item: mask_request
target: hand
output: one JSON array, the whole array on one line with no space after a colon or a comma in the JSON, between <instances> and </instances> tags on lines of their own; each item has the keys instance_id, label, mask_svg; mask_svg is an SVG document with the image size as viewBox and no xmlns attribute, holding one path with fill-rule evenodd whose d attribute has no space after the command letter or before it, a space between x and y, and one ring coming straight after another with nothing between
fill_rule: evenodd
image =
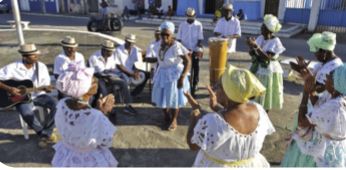
<instances>
[{"instance_id":1,"label":"hand","mask_svg":"<svg viewBox=\"0 0 346 170\"><path fill-rule=\"evenodd\" d=\"M20 96L21 94L21 90L17 88L13 87L11 87L8 92L12 95L15 96Z\"/></svg>"},{"instance_id":2,"label":"hand","mask_svg":"<svg viewBox=\"0 0 346 170\"><path fill-rule=\"evenodd\" d=\"M47 86L46 88L45 86L43 90L48 93L53 92L51 91L55 88L52 86Z\"/></svg>"},{"instance_id":3,"label":"hand","mask_svg":"<svg viewBox=\"0 0 346 170\"><path fill-rule=\"evenodd\" d=\"M191 96L191 94L187 92L184 92L184 94L186 97L189 103L193 109L197 109L201 107L200 106L198 102L192 97L194 96Z\"/></svg>"},{"instance_id":4,"label":"hand","mask_svg":"<svg viewBox=\"0 0 346 170\"><path fill-rule=\"evenodd\" d=\"M209 99L210 97L209 102L210 109L211 107L214 111L214 107L215 109L218 103L217 102L217 98L215 93L210 86L209 84L207 87L209 94Z\"/></svg>"},{"instance_id":5,"label":"hand","mask_svg":"<svg viewBox=\"0 0 346 170\"><path fill-rule=\"evenodd\" d=\"M304 92L308 93L310 94L313 90L314 92L315 86L315 77L311 76L309 76L304 79L305 80L304 87Z\"/></svg>"},{"instance_id":6,"label":"hand","mask_svg":"<svg viewBox=\"0 0 346 170\"><path fill-rule=\"evenodd\" d=\"M140 72L136 70L133 75L133 78L136 80L140 79Z\"/></svg>"},{"instance_id":7,"label":"hand","mask_svg":"<svg viewBox=\"0 0 346 170\"><path fill-rule=\"evenodd\" d=\"M249 47L252 48L258 48L258 45L257 45L255 37L248 37L246 41Z\"/></svg>"},{"instance_id":8,"label":"hand","mask_svg":"<svg viewBox=\"0 0 346 170\"><path fill-rule=\"evenodd\" d=\"M297 62L299 67L302 68L306 68L307 70L309 63L310 65L311 61L306 62L304 58L302 56L298 56L297 58L296 56L296 60Z\"/></svg>"},{"instance_id":9,"label":"hand","mask_svg":"<svg viewBox=\"0 0 346 170\"><path fill-rule=\"evenodd\" d=\"M101 110L102 112L106 114L107 113L111 112L113 108L114 102L115 104L115 99L113 94L109 94L109 95L102 97L97 101L97 108Z\"/></svg>"},{"instance_id":10,"label":"hand","mask_svg":"<svg viewBox=\"0 0 346 170\"><path fill-rule=\"evenodd\" d=\"M184 78L182 75L178 80L177 86L179 90L180 89L183 87L184 83Z\"/></svg>"}]
</instances>

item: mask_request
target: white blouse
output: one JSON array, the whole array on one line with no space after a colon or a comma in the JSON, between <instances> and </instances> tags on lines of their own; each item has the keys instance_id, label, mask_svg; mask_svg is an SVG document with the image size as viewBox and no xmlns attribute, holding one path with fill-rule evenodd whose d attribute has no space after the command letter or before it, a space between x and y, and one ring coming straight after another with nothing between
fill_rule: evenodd
<instances>
[{"instance_id":1,"label":"white blouse","mask_svg":"<svg viewBox=\"0 0 346 170\"><path fill-rule=\"evenodd\" d=\"M267 114L261 105L251 102L256 105L259 115L259 120L257 128L250 134L242 134L235 129L228 123L217 113L210 113L204 116L199 120L194 129L194 133L191 142L196 144L201 148L194 162L194 166L201 167L224 167L227 165L220 164L212 160L208 159L208 157L212 157L218 160L229 162L236 162L240 160L252 160L242 164L238 165L238 167L269 167L269 163L267 161L260 153L266 135L272 134L275 130Z\"/></svg>"},{"instance_id":2,"label":"white blouse","mask_svg":"<svg viewBox=\"0 0 346 170\"><path fill-rule=\"evenodd\" d=\"M63 139L55 145L54 144L55 154L51 164L55 167L108 167L117 166L118 163L108 148L112 146L112 142L113 136L116 130L114 126L103 113L98 110L92 108L75 111L68 108L65 102L70 98L66 98L59 101L57 105L57 110L55 116L55 124Z\"/></svg>"}]
</instances>

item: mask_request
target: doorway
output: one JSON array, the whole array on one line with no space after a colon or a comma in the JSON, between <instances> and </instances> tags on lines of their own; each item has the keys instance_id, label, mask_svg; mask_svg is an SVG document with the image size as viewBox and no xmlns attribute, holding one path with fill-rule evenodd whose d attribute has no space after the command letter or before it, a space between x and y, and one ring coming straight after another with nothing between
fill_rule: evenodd
<instances>
[{"instance_id":1,"label":"doorway","mask_svg":"<svg viewBox=\"0 0 346 170\"><path fill-rule=\"evenodd\" d=\"M214 14L214 13L216 9L220 9L223 6L224 0L206 0L204 1L204 5L205 13L208 14Z\"/></svg>"},{"instance_id":2,"label":"doorway","mask_svg":"<svg viewBox=\"0 0 346 170\"><path fill-rule=\"evenodd\" d=\"M98 8L99 6L98 1L92 0L88 0L87 3L88 1L89 11L89 12L93 12L97 13L99 9Z\"/></svg>"},{"instance_id":3,"label":"doorway","mask_svg":"<svg viewBox=\"0 0 346 170\"><path fill-rule=\"evenodd\" d=\"M278 0L266 0L265 7L265 14L272 14L276 16L278 15L279 3L281 2Z\"/></svg>"}]
</instances>

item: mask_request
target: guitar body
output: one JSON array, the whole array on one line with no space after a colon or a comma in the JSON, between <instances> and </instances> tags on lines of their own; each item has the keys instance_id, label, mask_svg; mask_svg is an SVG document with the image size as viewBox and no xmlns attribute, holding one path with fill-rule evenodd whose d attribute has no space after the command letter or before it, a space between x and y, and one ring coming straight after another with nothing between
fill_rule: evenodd
<instances>
[{"instance_id":1,"label":"guitar body","mask_svg":"<svg viewBox=\"0 0 346 170\"><path fill-rule=\"evenodd\" d=\"M29 94L25 94L18 96L13 96L8 93L8 92L2 89L0 89L0 100L1 100L0 104L0 108L7 109L12 107L16 105L17 104L30 101L31 100L31 96L29 92ZM4 81L0 81L3 83L9 86L18 88L20 89L33 88L33 82L30 80L24 80L20 81L12 80L8 80Z\"/></svg>"}]
</instances>

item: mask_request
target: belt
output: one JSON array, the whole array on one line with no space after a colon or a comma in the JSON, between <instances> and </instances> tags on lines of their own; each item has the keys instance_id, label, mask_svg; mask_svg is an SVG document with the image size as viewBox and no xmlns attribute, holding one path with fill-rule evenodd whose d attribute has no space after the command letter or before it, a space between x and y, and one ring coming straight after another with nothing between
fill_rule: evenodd
<instances>
[{"instance_id":1,"label":"belt","mask_svg":"<svg viewBox=\"0 0 346 170\"><path fill-rule=\"evenodd\" d=\"M233 161L231 162L218 159L213 157L209 155L204 151L203 151L205 156L206 156L207 159L217 164L222 165L229 167L239 167L248 163L252 161L253 159L254 161L254 158L242 159L243 160Z\"/></svg>"},{"instance_id":2,"label":"belt","mask_svg":"<svg viewBox=\"0 0 346 170\"><path fill-rule=\"evenodd\" d=\"M323 136L327 139L337 141L341 141L346 140L346 137L342 138L334 138L327 134L323 134Z\"/></svg>"}]
</instances>

